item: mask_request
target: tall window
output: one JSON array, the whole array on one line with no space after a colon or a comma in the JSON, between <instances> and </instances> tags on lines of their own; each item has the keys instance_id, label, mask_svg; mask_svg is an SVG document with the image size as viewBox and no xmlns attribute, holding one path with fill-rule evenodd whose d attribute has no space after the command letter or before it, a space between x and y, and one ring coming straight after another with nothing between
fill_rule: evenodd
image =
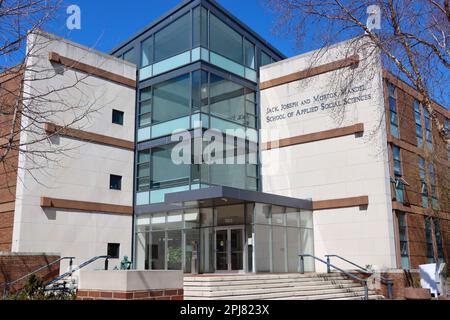
<instances>
[{"instance_id":1,"label":"tall window","mask_svg":"<svg viewBox=\"0 0 450 320\"><path fill-rule=\"evenodd\" d=\"M434 263L434 250L432 234L431 219L430 217L424 217L425 225L426 246L427 258L427 262L430 263Z\"/></svg>"},{"instance_id":2,"label":"tall window","mask_svg":"<svg viewBox=\"0 0 450 320\"><path fill-rule=\"evenodd\" d=\"M193 47L201 46L208 49L208 11L203 7L198 6L193 11Z\"/></svg>"},{"instance_id":3,"label":"tall window","mask_svg":"<svg viewBox=\"0 0 450 320\"><path fill-rule=\"evenodd\" d=\"M244 65L250 68L255 69L255 45L246 39L244 39Z\"/></svg>"},{"instance_id":4,"label":"tall window","mask_svg":"<svg viewBox=\"0 0 450 320\"><path fill-rule=\"evenodd\" d=\"M145 67L153 62L153 37L149 37L141 43L141 67Z\"/></svg>"},{"instance_id":5,"label":"tall window","mask_svg":"<svg viewBox=\"0 0 450 320\"><path fill-rule=\"evenodd\" d=\"M133 48L124 53L122 57L123 60L133 63L137 63L135 61L135 52Z\"/></svg>"},{"instance_id":6,"label":"tall window","mask_svg":"<svg viewBox=\"0 0 450 320\"><path fill-rule=\"evenodd\" d=\"M139 101L139 116L138 114L139 122L139 127L145 127L151 124L151 118L152 96L152 89L153 88L150 87L143 89L140 90Z\"/></svg>"},{"instance_id":7,"label":"tall window","mask_svg":"<svg viewBox=\"0 0 450 320\"><path fill-rule=\"evenodd\" d=\"M188 13L173 22L161 30L157 32L154 36L155 40L154 47L154 56L155 62L157 62L176 55L185 51L189 50L191 47L190 43L191 25L191 21L190 14Z\"/></svg>"},{"instance_id":8,"label":"tall window","mask_svg":"<svg viewBox=\"0 0 450 320\"><path fill-rule=\"evenodd\" d=\"M431 162L429 165L429 177L431 192L432 209L438 210L439 208L439 203L438 199L436 182L436 178L434 170L434 166Z\"/></svg>"},{"instance_id":9,"label":"tall window","mask_svg":"<svg viewBox=\"0 0 450 320\"><path fill-rule=\"evenodd\" d=\"M180 164L178 165L173 162L171 157L172 153L173 145L167 145L151 149L151 189L157 189L189 184L190 174L190 164Z\"/></svg>"},{"instance_id":10,"label":"tall window","mask_svg":"<svg viewBox=\"0 0 450 320\"><path fill-rule=\"evenodd\" d=\"M404 185L402 179L401 180L402 174L400 150L399 146L393 145L392 151L393 151L394 174L395 184L396 201L400 202L404 202Z\"/></svg>"},{"instance_id":11,"label":"tall window","mask_svg":"<svg viewBox=\"0 0 450 320\"><path fill-rule=\"evenodd\" d=\"M409 258L408 241L407 232L406 219L406 215L402 212L397 212L397 216L399 232L400 249L401 263L401 267L404 269L409 269Z\"/></svg>"},{"instance_id":12,"label":"tall window","mask_svg":"<svg viewBox=\"0 0 450 320\"><path fill-rule=\"evenodd\" d=\"M414 99L414 104L415 120L416 126L417 146L420 148L424 147L423 146L423 134L422 127L421 112L421 108L420 104L418 100Z\"/></svg>"},{"instance_id":13,"label":"tall window","mask_svg":"<svg viewBox=\"0 0 450 320\"><path fill-rule=\"evenodd\" d=\"M212 14L210 14L210 49L215 52L222 55L227 58L236 62L243 65L243 37L237 32L216 17Z\"/></svg>"},{"instance_id":14,"label":"tall window","mask_svg":"<svg viewBox=\"0 0 450 320\"><path fill-rule=\"evenodd\" d=\"M423 108L424 112L425 126L425 132L426 144L428 148L428 149L432 150L433 146L432 145L432 136L431 127L430 116L428 110L425 108Z\"/></svg>"},{"instance_id":15,"label":"tall window","mask_svg":"<svg viewBox=\"0 0 450 320\"><path fill-rule=\"evenodd\" d=\"M153 86L153 102L152 123L159 123L186 116L190 114L190 75L186 74L159 84Z\"/></svg>"},{"instance_id":16,"label":"tall window","mask_svg":"<svg viewBox=\"0 0 450 320\"><path fill-rule=\"evenodd\" d=\"M428 205L428 190L426 181L426 177L425 160L421 157L419 157L419 175L421 183L421 189L422 207L427 209Z\"/></svg>"},{"instance_id":17,"label":"tall window","mask_svg":"<svg viewBox=\"0 0 450 320\"><path fill-rule=\"evenodd\" d=\"M438 259L439 262L442 263L444 262L444 252L443 250L442 235L439 221L440 220L435 218L434 220L433 218L435 235L437 249Z\"/></svg>"},{"instance_id":18,"label":"tall window","mask_svg":"<svg viewBox=\"0 0 450 320\"><path fill-rule=\"evenodd\" d=\"M263 51L261 51L261 66L267 65L273 62L273 59L267 54Z\"/></svg>"},{"instance_id":19,"label":"tall window","mask_svg":"<svg viewBox=\"0 0 450 320\"><path fill-rule=\"evenodd\" d=\"M390 130L392 135L397 138L399 137L398 122L398 112L396 102L396 88L393 84L389 83L388 84L389 98L390 118Z\"/></svg>"},{"instance_id":20,"label":"tall window","mask_svg":"<svg viewBox=\"0 0 450 320\"><path fill-rule=\"evenodd\" d=\"M138 152L137 161L137 174L136 188L138 192L148 191L150 188L150 153L149 149L144 151L140 151Z\"/></svg>"}]
</instances>

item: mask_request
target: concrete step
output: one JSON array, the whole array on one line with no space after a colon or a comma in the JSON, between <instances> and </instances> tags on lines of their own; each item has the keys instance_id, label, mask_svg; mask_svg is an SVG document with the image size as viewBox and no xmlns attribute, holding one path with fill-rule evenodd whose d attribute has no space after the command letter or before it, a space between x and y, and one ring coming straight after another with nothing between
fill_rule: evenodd
<instances>
[{"instance_id":1,"label":"concrete step","mask_svg":"<svg viewBox=\"0 0 450 320\"><path fill-rule=\"evenodd\" d=\"M303 290L319 288L335 288L336 286L343 287L357 287L360 285L352 281L343 281L338 283L334 283L330 281L324 282L317 282L310 282L298 283L294 282L288 283L279 283L259 284L255 283L251 284L239 285L215 286L216 285L208 286L194 286L184 285L185 291L203 291L201 292L209 291L209 292L237 290L252 289L256 289L291 288L297 290Z\"/></svg>"},{"instance_id":2,"label":"concrete step","mask_svg":"<svg viewBox=\"0 0 450 320\"><path fill-rule=\"evenodd\" d=\"M333 286L324 288L319 286L311 288L303 289L299 289L291 287L273 288L269 290L265 289L246 289L240 290L218 291L192 291L185 289L184 294L185 296L200 297L214 297L219 298L226 297L233 298L237 296L256 295L273 294L281 293L286 294L289 296L312 296L336 293L347 292L358 292L364 294L364 289L359 286L355 287L351 287L343 288Z\"/></svg>"},{"instance_id":3,"label":"concrete step","mask_svg":"<svg viewBox=\"0 0 450 320\"><path fill-rule=\"evenodd\" d=\"M233 281L243 281L247 280L251 281L256 280L262 280L266 281L271 280L279 280L283 279L287 280L298 279L320 279L327 278L331 279L340 278L346 279L346 277L339 273L322 274L310 273L305 274L268 274L246 275L239 275L201 276L185 276L183 281L192 282L210 282Z\"/></svg>"}]
</instances>

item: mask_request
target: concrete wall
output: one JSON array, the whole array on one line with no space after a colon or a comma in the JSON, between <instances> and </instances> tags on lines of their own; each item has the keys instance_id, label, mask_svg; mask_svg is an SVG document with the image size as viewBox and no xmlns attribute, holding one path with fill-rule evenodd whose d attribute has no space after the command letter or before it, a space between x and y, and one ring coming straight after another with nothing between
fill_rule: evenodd
<instances>
[{"instance_id":1,"label":"concrete wall","mask_svg":"<svg viewBox=\"0 0 450 320\"><path fill-rule=\"evenodd\" d=\"M38 252L45 251L58 252L63 256L73 256L77 258L73 264L78 264L96 255L107 255L107 243L120 243L120 257L126 255L131 256L131 237L132 219L131 215L112 214L107 212L92 212L53 208L40 208L40 198L45 197L128 206L132 206L133 188L133 151L112 146L88 142L62 136L56 136L28 147L28 151L39 150L51 151L43 157L27 154L20 154L19 161L12 250L16 252ZM28 69L25 74L26 88L23 96L28 97L41 93L45 97L41 103L31 98L28 107L40 110L55 110L43 120L76 129L134 142L135 90L132 88L49 61L49 52L56 52L62 56L135 80L136 66L41 32L40 33L30 35L28 39L28 50L34 54L28 61ZM26 142L46 135L42 124L31 122L26 117L22 119L22 126L28 126L35 129L21 132L21 141ZM110 173L122 176L122 190L109 190ZM124 111L124 125L112 124L112 109ZM99 261L90 268L101 268L104 261ZM119 262L112 260L109 266L114 267ZM65 263L60 270L65 271Z\"/></svg>"},{"instance_id":2,"label":"concrete wall","mask_svg":"<svg viewBox=\"0 0 450 320\"><path fill-rule=\"evenodd\" d=\"M396 267L394 234L391 203L388 160L384 115L384 104L380 55L366 42L362 47L367 50L356 51L355 41L339 44L326 50L317 51L269 65L261 68L261 83L270 80L357 54L361 60L357 68L349 67L261 90L262 142L293 137L363 123L365 132L361 135L355 134L268 150L262 152L262 169L263 191L297 198L311 198L315 201L362 196L369 196L369 205L365 208L355 207L314 211L314 246L316 255L337 254L362 265L370 264L382 267ZM276 121L268 121L267 117L284 114L286 118ZM280 111L282 104L294 103L295 107ZM267 112L274 107L278 107L279 112ZM324 266L316 264L316 270L324 270ZM288 112L295 112L292 116L288 117ZM340 90L351 90L344 94ZM355 102L354 97L361 97Z\"/></svg>"}]
</instances>

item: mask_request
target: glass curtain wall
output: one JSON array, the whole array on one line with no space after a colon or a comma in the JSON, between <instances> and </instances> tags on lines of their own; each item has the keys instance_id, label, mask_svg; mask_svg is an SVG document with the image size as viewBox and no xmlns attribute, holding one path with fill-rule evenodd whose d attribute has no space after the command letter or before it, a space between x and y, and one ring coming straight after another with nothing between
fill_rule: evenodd
<instances>
[{"instance_id":1,"label":"glass curtain wall","mask_svg":"<svg viewBox=\"0 0 450 320\"><path fill-rule=\"evenodd\" d=\"M299 253L313 253L313 239L312 212L272 205L248 203L244 204L161 213L157 213L139 216L136 220L136 257L138 269L167 270L183 270L189 274L195 268L194 261L198 263L198 271L202 273L209 273L219 271L224 271L228 268L232 271L242 270L248 272L299 272ZM305 258L305 271L314 271L314 263Z\"/></svg>"}]
</instances>

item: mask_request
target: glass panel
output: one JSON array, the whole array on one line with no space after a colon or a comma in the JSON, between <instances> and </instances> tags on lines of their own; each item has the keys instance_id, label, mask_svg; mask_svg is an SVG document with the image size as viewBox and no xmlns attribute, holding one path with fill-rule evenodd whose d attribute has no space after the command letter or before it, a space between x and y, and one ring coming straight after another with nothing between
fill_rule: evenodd
<instances>
[{"instance_id":1,"label":"glass panel","mask_svg":"<svg viewBox=\"0 0 450 320\"><path fill-rule=\"evenodd\" d=\"M215 249L214 244L214 228L201 228L200 231L201 238L200 241L201 251L200 260L201 258L200 271L206 273L214 272Z\"/></svg>"},{"instance_id":2,"label":"glass panel","mask_svg":"<svg viewBox=\"0 0 450 320\"><path fill-rule=\"evenodd\" d=\"M186 237L185 252L185 272L189 273L193 271L194 270L193 259L192 259L194 254L197 254L197 260L199 256L199 250L200 230L198 229L187 229L189 230L185 230ZM199 261L196 262L199 263Z\"/></svg>"},{"instance_id":3,"label":"glass panel","mask_svg":"<svg viewBox=\"0 0 450 320\"><path fill-rule=\"evenodd\" d=\"M190 14L186 14L170 24L160 31L155 34L155 61L159 61L175 55L182 52L190 49L190 39L191 23Z\"/></svg>"},{"instance_id":4,"label":"glass panel","mask_svg":"<svg viewBox=\"0 0 450 320\"><path fill-rule=\"evenodd\" d=\"M244 205L236 205L232 206L228 206L218 207L216 208L217 216L217 226L235 225L239 225L244 224L244 209L245 209Z\"/></svg>"},{"instance_id":5,"label":"glass panel","mask_svg":"<svg viewBox=\"0 0 450 320\"><path fill-rule=\"evenodd\" d=\"M143 127L147 126L151 124L151 113L147 113L145 114L141 114L139 117L139 127Z\"/></svg>"},{"instance_id":6,"label":"glass panel","mask_svg":"<svg viewBox=\"0 0 450 320\"><path fill-rule=\"evenodd\" d=\"M234 73L242 77L246 76L245 75L245 67L229 59L217 54L211 51L210 56L210 62L215 65L230 72Z\"/></svg>"},{"instance_id":7,"label":"glass panel","mask_svg":"<svg viewBox=\"0 0 450 320\"><path fill-rule=\"evenodd\" d=\"M285 240L286 228L277 226L272 226L272 236L273 242L272 240L273 248L273 272L286 272L285 267Z\"/></svg>"},{"instance_id":8,"label":"glass panel","mask_svg":"<svg viewBox=\"0 0 450 320\"><path fill-rule=\"evenodd\" d=\"M165 232L163 231L159 231L155 232L151 232L151 269L154 270L164 270L165 268Z\"/></svg>"},{"instance_id":9,"label":"glass panel","mask_svg":"<svg viewBox=\"0 0 450 320\"><path fill-rule=\"evenodd\" d=\"M231 235L230 243L231 257L231 270L242 270L243 268L243 230L241 229L232 229L231 231L230 229Z\"/></svg>"},{"instance_id":10,"label":"glass panel","mask_svg":"<svg viewBox=\"0 0 450 320\"><path fill-rule=\"evenodd\" d=\"M246 39L244 39L244 55L245 53L244 60L244 64L245 66L250 68L255 69L255 45Z\"/></svg>"},{"instance_id":11,"label":"glass panel","mask_svg":"<svg viewBox=\"0 0 450 320\"><path fill-rule=\"evenodd\" d=\"M148 192L138 192L136 195L136 205L142 205L149 204L150 198L150 193Z\"/></svg>"},{"instance_id":12,"label":"glass panel","mask_svg":"<svg viewBox=\"0 0 450 320\"><path fill-rule=\"evenodd\" d=\"M193 29L192 33L193 45L195 47L200 46L201 30L201 7L197 7L192 10L193 17Z\"/></svg>"},{"instance_id":13,"label":"glass panel","mask_svg":"<svg viewBox=\"0 0 450 320\"><path fill-rule=\"evenodd\" d=\"M270 220L270 205L269 205L257 203L255 205L255 223L262 224L269 224Z\"/></svg>"},{"instance_id":14,"label":"glass panel","mask_svg":"<svg viewBox=\"0 0 450 320\"><path fill-rule=\"evenodd\" d=\"M182 53L170 58L161 61L157 63L153 64L153 76L169 71L184 65L190 63L191 56L190 55L190 51L185 51L187 52Z\"/></svg>"},{"instance_id":15,"label":"glass panel","mask_svg":"<svg viewBox=\"0 0 450 320\"><path fill-rule=\"evenodd\" d=\"M162 188L173 185L178 184L189 182L190 172L190 166L187 164L182 164L178 165L173 162L171 157L173 145L165 146L159 147L152 149L152 159L151 163L152 169L152 181L151 185L152 189L157 188Z\"/></svg>"},{"instance_id":16,"label":"glass panel","mask_svg":"<svg viewBox=\"0 0 450 320\"><path fill-rule=\"evenodd\" d=\"M153 38L151 37L142 42L141 45L142 54L141 57L141 66L143 67L147 66L152 63L153 59Z\"/></svg>"},{"instance_id":17,"label":"glass panel","mask_svg":"<svg viewBox=\"0 0 450 320\"><path fill-rule=\"evenodd\" d=\"M194 71L192 75L192 104L193 112L199 110L203 107L208 105L208 73L202 70L200 71Z\"/></svg>"},{"instance_id":18,"label":"glass panel","mask_svg":"<svg viewBox=\"0 0 450 320\"><path fill-rule=\"evenodd\" d=\"M299 213L298 213L297 209L290 208L286 208L286 225L289 226L294 227L298 227L298 217Z\"/></svg>"},{"instance_id":19,"label":"glass panel","mask_svg":"<svg viewBox=\"0 0 450 320\"><path fill-rule=\"evenodd\" d=\"M300 247L299 252L301 253L310 254L314 255L314 239L313 230L311 229L300 229ZM314 258L306 257L304 259L304 271L307 272L314 272L315 268L315 263L313 259Z\"/></svg>"},{"instance_id":20,"label":"glass panel","mask_svg":"<svg viewBox=\"0 0 450 320\"><path fill-rule=\"evenodd\" d=\"M228 251L228 230L217 230L216 233L216 269L219 270L228 270L228 263L227 259Z\"/></svg>"},{"instance_id":21,"label":"glass panel","mask_svg":"<svg viewBox=\"0 0 450 320\"><path fill-rule=\"evenodd\" d=\"M136 64L137 64L135 57L135 52L134 48L129 50L123 54L123 60Z\"/></svg>"},{"instance_id":22,"label":"glass panel","mask_svg":"<svg viewBox=\"0 0 450 320\"><path fill-rule=\"evenodd\" d=\"M155 123L162 122L186 116L190 114L190 87L189 74L187 74L154 86L153 111L153 122Z\"/></svg>"},{"instance_id":23,"label":"glass panel","mask_svg":"<svg viewBox=\"0 0 450 320\"><path fill-rule=\"evenodd\" d=\"M152 137L153 138L171 134L175 131L181 129L189 129L190 125L190 120L189 116L181 118L161 123L152 126L151 138Z\"/></svg>"},{"instance_id":24,"label":"glass panel","mask_svg":"<svg viewBox=\"0 0 450 320\"><path fill-rule=\"evenodd\" d=\"M189 190L189 186L187 184L186 186L182 186L164 189L156 190L150 192L150 203L159 203L164 202L164 200L165 194L169 193L185 191Z\"/></svg>"},{"instance_id":25,"label":"glass panel","mask_svg":"<svg viewBox=\"0 0 450 320\"><path fill-rule=\"evenodd\" d=\"M299 250L299 235L300 229L296 228L292 228L288 227L287 230L287 244L288 272L298 272L298 265L299 259L298 254L300 253Z\"/></svg>"},{"instance_id":26,"label":"glass panel","mask_svg":"<svg viewBox=\"0 0 450 320\"><path fill-rule=\"evenodd\" d=\"M183 252L181 244L182 236L181 230L172 230L167 232L167 251L168 249L167 258L167 264L168 270L182 270L182 252Z\"/></svg>"},{"instance_id":27,"label":"glass panel","mask_svg":"<svg viewBox=\"0 0 450 320\"><path fill-rule=\"evenodd\" d=\"M261 66L262 66L272 63L272 59L269 55L262 51L261 52Z\"/></svg>"},{"instance_id":28,"label":"glass panel","mask_svg":"<svg viewBox=\"0 0 450 320\"><path fill-rule=\"evenodd\" d=\"M256 272L270 272L270 267L271 263L270 258L271 247L270 236L270 226L266 225L259 225L254 225L255 231L255 242L254 246L255 256L255 264L254 268Z\"/></svg>"},{"instance_id":29,"label":"glass panel","mask_svg":"<svg viewBox=\"0 0 450 320\"><path fill-rule=\"evenodd\" d=\"M276 225L283 226L285 225L284 218L285 220L285 208L283 207L272 205L271 211L272 217L272 225Z\"/></svg>"},{"instance_id":30,"label":"glass panel","mask_svg":"<svg viewBox=\"0 0 450 320\"><path fill-rule=\"evenodd\" d=\"M209 164L210 182L211 184L246 189L246 164L235 164L231 165L221 164Z\"/></svg>"},{"instance_id":31,"label":"glass panel","mask_svg":"<svg viewBox=\"0 0 450 320\"><path fill-rule=\"evenodd\" d=\"M175 212L170 212L167 214L167 218L166 229L182 229L183 227L183 212L181 211L177 211Z\"/></svg>"},{"instance_id":32,"label":"glass panel","mask_svg":"<svg viewBox=\"0 0 450 320\"><path fill-rule=\"evenodd\" d=\"M148 66L143 68L142 67L139 71L139 80L141 81L150 77L153 75L153 66L151 65Z\"/></svg>"},{"instance_id":33,"label":"glass panel","mask_svg":"<svg viewBox=\"0 0 450 320\"><path fill-rule=\"evenodd\" d=\"M242 36L226 24L220 20L214 15L210 14L210 30L211 34L210 39L210 49L238 63L243 64L243 41Z\"/></svg>"}]
</instances>

